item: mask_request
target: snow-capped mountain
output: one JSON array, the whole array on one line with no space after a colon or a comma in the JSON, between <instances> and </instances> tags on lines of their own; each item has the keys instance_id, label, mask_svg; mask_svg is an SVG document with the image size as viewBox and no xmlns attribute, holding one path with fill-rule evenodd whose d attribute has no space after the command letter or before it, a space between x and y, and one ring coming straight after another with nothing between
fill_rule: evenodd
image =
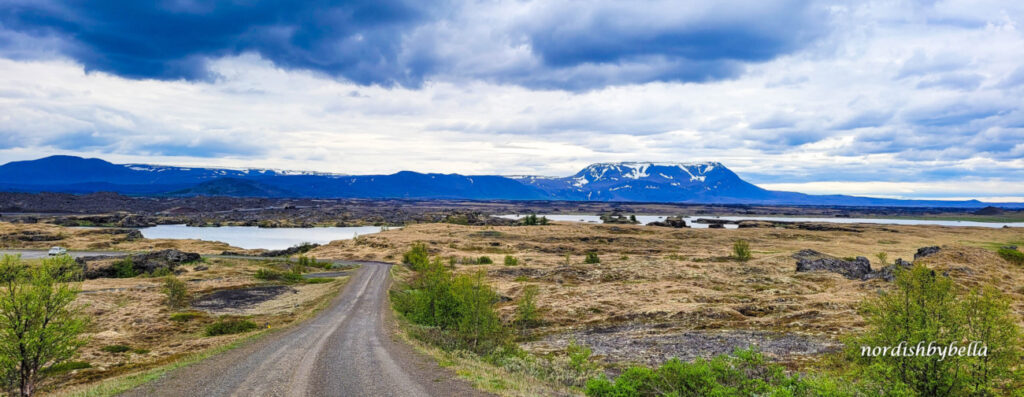
<instances>
[{"instance_id":1,"label":"snow-capped mountain","mask_svg":"<svg viewBox=\"0 0 1024 397\"><path fill-rule=\"evenodd\" d=\"M349 175L257 169L194 168L137 164L115 164L99 159L87 159L71 156L53 156L36 160L11 162L0 166L0 191L88 193L104 191L135 195L220 195L257 197L465 199L472 200L553 200L706 203L793 204L817 205L982 207L987 204L977 201L935 201L883 199L837 195L823 196L765 190L745 181L718 162L684 163L632 162L591 164L574 175L565 177L428 174L406 171L388 175Z\"/></svg>"},{"instance_id":2,"label":"snow-capped mountain","mask_svg":"<svg viewBox=\"0 0 1024 397\"><path fill-rule=\"evenodd\" d=\"M520 182L541 188L555 196L578 200L611 201L654 201L663 202L700 201L728 202L732 199L745 200L770 196L769 192L740 179L737 175L718 162L682 163L638 162L621 162L617 163L598 163L590 165L573 176L562 178L545 178L519 177Z\"/></svg>"}]
</instances>

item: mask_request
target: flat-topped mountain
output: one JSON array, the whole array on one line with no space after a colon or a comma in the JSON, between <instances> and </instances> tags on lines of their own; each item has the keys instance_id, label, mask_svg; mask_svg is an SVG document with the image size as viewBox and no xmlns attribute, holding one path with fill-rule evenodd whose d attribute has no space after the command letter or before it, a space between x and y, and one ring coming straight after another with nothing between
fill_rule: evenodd
<instances>
[{"instance_id":1,"label":"flat-topped mountain","mask_svg":"<svg viewBox=\"0 0 1024 397\"><path fill-rule=\"evenodd\" d=\"M11 162L0 166L0 191L88 193L106 191L125 194L175 196L212 195L244 197L373 198L390 198L496 200L547 200L772 204L886 206L984 207L988 204L977 201L902 200L833 195L812 195L767 190L745 181L719 162L682 163L644 162L595 163L573 175L565 177L428 174L406 171L388 175L351 175L259 169L240 169L199 168L134 164L115 164L99 159L88 159L71 156L52 156L35 160ZM1018 207L1022 205L1000 203L1001 207Z\"/></svg>"},{"instance_id":2,"label":"flat-topped mountain","mask_svg":"<svg viewBox=\"0 0 1024 397\"><path fill-rule=\"evenodd\" d=\"M618 163L598 163L590 165L571 177L556 178L520 177L516 178L525 184L538 187L560 198L574 200L675 202L685 201L710 202L771 198L769 192L745 181L719 162L684 163L622 162Z\"/></svg>"}]
</instances>

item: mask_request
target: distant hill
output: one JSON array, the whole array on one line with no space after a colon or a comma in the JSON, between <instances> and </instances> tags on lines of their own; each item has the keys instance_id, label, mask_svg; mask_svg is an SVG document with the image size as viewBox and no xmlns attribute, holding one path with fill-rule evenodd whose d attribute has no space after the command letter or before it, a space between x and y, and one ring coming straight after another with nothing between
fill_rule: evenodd
<instances>
[{"instance_id":1,"label":"distant hill","mask_svg":"<svg viewBox=\"0 0 1024 397\"><path fill-rule=\"evenodd\" d=\"M767 190L745 181L719 162L683 163L629 162L592 164L574 175L565 177L428 174L406 171L388 175L350 175L258 169L228 169L161 166L138 164L113 164L100 159L87 159L71 156L53 156L36 160L11 162L0 166L0 191L88 193L106 191L132 195L167 195L176 196L213 195L245 197L373 198L458 199L481 200L549 200L748 204L767 204L981 208L990 205L979 201L903 200L836 195L815 195ZM1005 208L1021 208L1024 204L991 204Z\"/></svg>"},{"instance_id":2,"label":"distant hill","mask_svg":"<svg viewBox=\"0 0 1024 397\"><path fill-rule=\"evenodd\" d=\"M192 187L167 193L167 195L176 196L221 196L244 197L269 197L276 198L293 197L297 195L286 190L259 182L237 178L219 178L199 183L199 184Z\"/></svg>"}]
</instances>

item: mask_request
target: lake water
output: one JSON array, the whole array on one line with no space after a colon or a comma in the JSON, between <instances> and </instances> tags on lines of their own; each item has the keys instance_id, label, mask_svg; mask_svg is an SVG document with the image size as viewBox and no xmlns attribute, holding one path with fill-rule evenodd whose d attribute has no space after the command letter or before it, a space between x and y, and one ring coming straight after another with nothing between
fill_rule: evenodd
<instances>
[{"instance_id":1,"label":"lake water","mask_svg":"<svg viewBox=\"0 0 1024 397\"><path fill-rule=\"evenodd\" d=\"M145 238L160 239L194 239L223 242L238 247L246 249L268 249L272 250L283 249L305 242L325 244L331 241L351 239L358 235L374 234L382 231L382 227L374 226L352 227L277 228L262 228L251 226L198 227L182 225L159 225L154 227L140 228L141 232Z\"/></svg>"},{"instance_id":2,"label":"lake water","mask_svg":"<svg viewBox=\"0 0 1024 397\"><path fill-rule=\"evenodd\" d=\"M1004 226L1015 227L1024 227L1024 222L1014 222L1010 223L963 221L937 220L893 219L869 218L826 218L804 217L777 217L755 216L698 216L694 217L684 217L688 225L694 228L707 228L709 225L692 222L699 218L731 220L756 220L790 222L852 223L890 224L897 225L931 225L961 227L977 227L1000 228ZM591 223L602 223L599 216L593 215L537 214L540 216L546 216L549 220ZM642 224L664 220L666 216L636 215L637 220ZM500 215L499 217L510 219L518 219L525 215ZM725 225L726 228L735 229L738 225Z\"/></svg>"}]
</instances>

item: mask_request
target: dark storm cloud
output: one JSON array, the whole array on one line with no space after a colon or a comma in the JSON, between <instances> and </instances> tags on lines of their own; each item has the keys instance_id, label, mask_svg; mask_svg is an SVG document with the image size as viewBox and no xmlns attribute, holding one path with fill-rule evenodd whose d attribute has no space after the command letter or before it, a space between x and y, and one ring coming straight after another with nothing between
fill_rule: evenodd
<instances>
[{"instance_id":1,"label":"dark storm cloud","mask_svg":"<svg viewBox=\"0 0 1024 397\"><path fill-rule=\"evenodd\" d=\"M371 1L157 1L112 1L0 0L0 56L19 57L29 56L34 45L44 54L60 53L78 60L89 70L97 70L132 78L203 80L211 78L208 60L254 51L280 67L316 71L368 85L419 87L424 80L445 72L447 77L478 79L528 87L579 90L657 81L700 82L738 77L746 64L765 61L799 50L823 32L823 12L802 1L769 1L743 7L734 2L681 4L677 2L645 2L641 3L591 2L541 3L523 20L489 31L494 47L526 43L536 61L531 66L458 71L457 65L489 54L482 53L463 39L420 34L411 40L418 28L452 25L459 14L476 3L443 4L397 0Z\"/></svg>"},{"instance_id":2,"label":"dark storm cloud","mask_svg":"<svg viewBox=\"0 0 1024 397\"><path fill-rule=\"evenodd\" d=\"M677 2L607 3L564 3L546 8L526 32L534 52L549 69L561 71L575 78L574 84L582 88L607 85L619 75L579 73L575 70L611 65L614 70L629 74L630 82L639 83L657 81L697 82L732 78L742 74L745 64L767 61L803 48L823 32L824 12L803 1L778 1L741 4L727 1L683 5ZM543 86L547 82L538 79L534 84Z\"/></svg>"},{"instance_id":3,"label":"dark storm cloud","mask_svg":"<svg viewBox=\"0 0 1024 397\"><path fill-rule=\"evenodd\" d=\"M101 0L85 1L4 1L0 17L0 26L35 37L62 40L60 51L83 63L88 70L99 70L131 78L184 79L203 79L209 77L205 62L210 58L253 51L283 67L322 71L361 83L400 84L418 84L421 78L419 71L405 68L398 61L401 33L426 19L425 12L413 2L394 1L304 2L282 1L220 1L214 2L162 1L158 2Z\"/></svg>"}]
</instances>

